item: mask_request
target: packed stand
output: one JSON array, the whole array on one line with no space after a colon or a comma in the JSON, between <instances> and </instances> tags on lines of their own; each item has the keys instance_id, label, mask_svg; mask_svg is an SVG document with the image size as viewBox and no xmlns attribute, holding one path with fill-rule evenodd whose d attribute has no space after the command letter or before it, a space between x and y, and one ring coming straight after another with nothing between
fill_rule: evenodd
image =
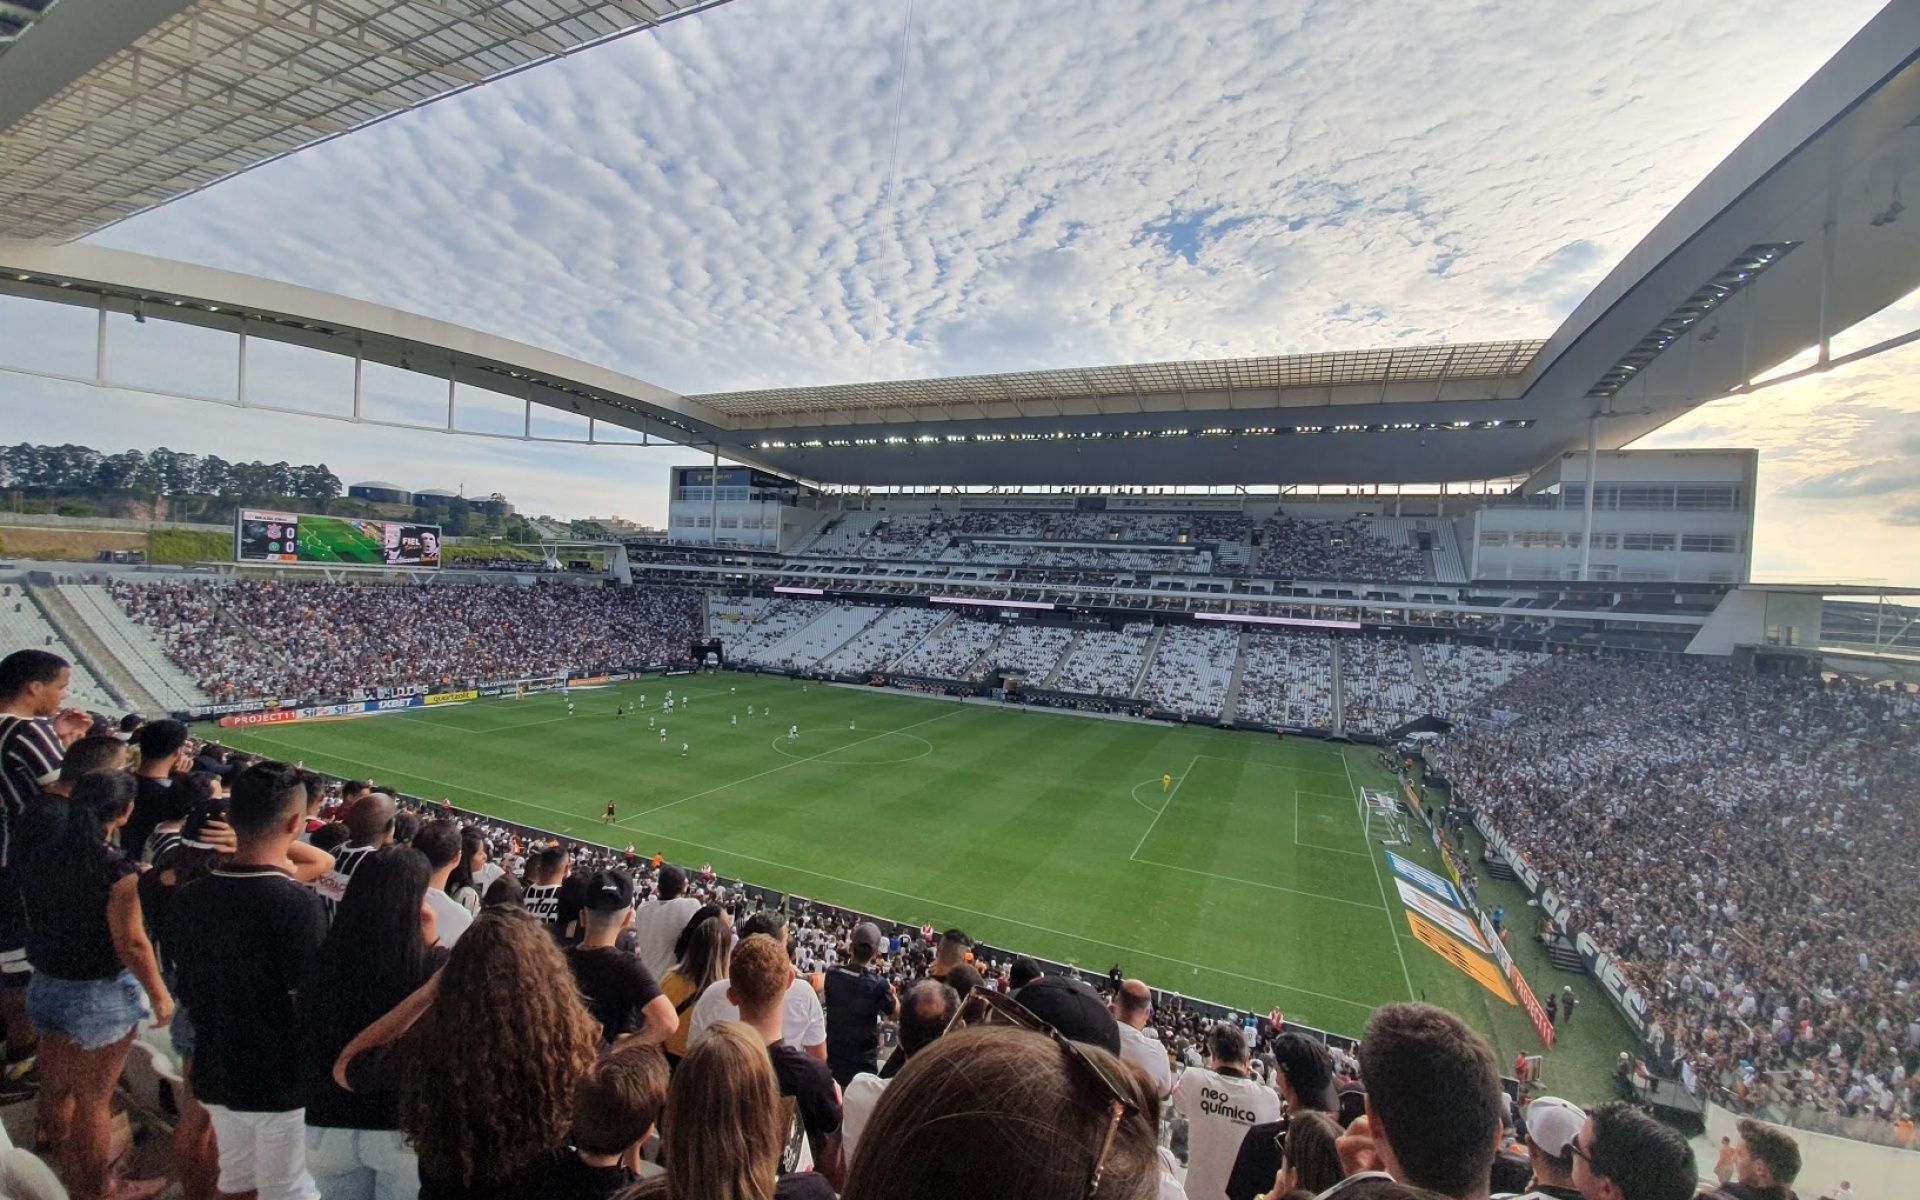
<instances>
[{"instance_id":1,"label":"packed stand","mask_svg":"<svg viewBox=\"0 0 1920 1200\"><path fill-rule=\"evenodd\" d=\"M1452 720L1458 719L1490 693L1525 671L1548 660L1548 654L1451 643L1409 643L1409 652L1419 656L1424 667L1427 709L1433 714Z\"/></svg>"},{"instance_id":2,"label":"packed stand","mask_svg":"<svg viewBox=\"0 0 1920 1200\"><path fill-rule=\"evenodd\" d=\"M1332 639L1324 635L1253 631L1248 639L1235 718L1247 722L1299 728L1332 728L1333 687Z\"/></svg>"},{"instance_id":3,"label":"packed stand","mask_svg":"<svg viewBox=\"0 0 1920 1200\"><path fill-rule=\"evenodd\" d=\"M1072 631L1064 627L1020 624L1005 628L985 658L991 666L1005 670L1026 672L1029 685L1036 686L1044 683L1056 668L1073 638Z\"/></svg>"},{"instance_id":4,"label":"packed stand","mask_svg":"<svg viewBox=\"0 0 1920 1200\"><path fill-rule=\"evenodd\" d=\"M1143 622L1128 624L1119 631L1095 630L1081 631L1076 644L1051 685L1055 690L1113 697L1130 697L1153 633L1153 626Z\"/></svg>"},{"instance_id":5,"label":"packed stand","mask_svg":"<svg viewBox=\"0 0 1920 1200\"><path fill-rule=\"evenodd\" d=\"M1422 553L1405 545L1397 545L1376 535L1363 518L1349 518L1343 521L1307 520L1278 515L1261 526L1261 543L1256 552L1253 574L1279 578L1397 580L1425 580L1428 566Z\"/></svg>"},{"instance_id":6,"label":"packed stand","mask_svg":"<svg viewBox=\"0 0 1920 1200\"><path fill-rule=\"evenodd\" d=\"M820 670L839 673L885 670L916 646L944 620L953 614L943 609L904 606L890 609L846 644L820 663Z\"/></svg>"},{"instance_id":7,"label":"packed stand","mask_svg":"<svg viewBox=\"0 0 1920 1200\"><path fill-rule=\"evenodd\" d=\"M1484 708L1495 716L1454 730L1430 758L1464 799L1505 835L1569 908L1571 928L1621 960L1646 1003L1656 1053L1691 1085L1726 1103L1762 1112L1795 1110L1895 1122L1914 1111L1920 1055L1920 873L1913 870L1913 848L1920 835L1920 742L1905 697L1837 682L1755 675L1732 666L1597 660L1567 656L1522 675L1491 694Z\"/></svg>"},{"instance_id":8,"label":"packed stand","mask_svg":"<svg viewBox=\"0 0 1920 1200\"><path fill-rule=\"evenodd\" d=\"M375 689L618 669L626 666L683 661L701 625L702 596L690 590L536 586L292 583L242 580L216 583L111 584L115 600L166 643L170 656L211 696L357 696Z\"/></svg>"},{"instance_id":9,"label":"packed stand","mask_svg":"<svg viewBox=\"0 0 1920 1200\"><path fill-rule=\"evenodd\" d=\"M180 710L208 702L209 697L186 681L177 665L168 658L163 644L115 603L105 587L96 583L57 584L60 594L69 602L75 616L87 627L135 683L166 708Z\"/></svg>"},{"instance_id":10,"label":"packed stand","mask_svg":"<svg viewBox=\"0 0 1920 1200\"><path fill-rule=\"evenodd\" d=\"M1346 731L1378 735L1414 717L1423 715L1425 706L1414 678L1410 644L1398 639L1379 639L1356 637L1339 642L1342 682L1342 715Z\"/></svg>"},{"instance_id":11,"label":"packed stand","mask_svg":"<svg viewBox=\"0 0 1920 1200\"><path fill-rule=\"evenodd\" d=\"M765 666L786 670L809 671L887 611L876 605L817 605L814 618L779 641L758 652L751 660Z\"/></svg>"},{"instance_id":12,"label":"packed stand","mask_svg":"<svg viewBox=\"0 0 1920 1200\"><path fill-rule=\"evenodd\" d=\"M1236 629L1170 625L1162 628L1161 639L1140 690L1140 698L1162 709L1199 716L1218 717L1222 712L1238 655L1240 635Z\"/></svg>"},{"instance_id":13,"label":"packed stand","mask_svg":"<svg viewBox=\"0 0 1920 1200\"><path fill-rule=\"evenodd\" d=\"M960 617L950 622L900 661L895 668L902 673L957 680L973 680L983 676L982 659L1002 631L992 623Z\"/></svg>"}]
</instances>

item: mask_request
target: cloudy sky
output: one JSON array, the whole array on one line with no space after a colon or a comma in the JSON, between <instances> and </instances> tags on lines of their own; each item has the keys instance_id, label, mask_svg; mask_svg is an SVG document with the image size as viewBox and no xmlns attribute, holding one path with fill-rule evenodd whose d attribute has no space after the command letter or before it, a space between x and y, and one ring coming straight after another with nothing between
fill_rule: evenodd
<instances>
[{"instance_id":1,"label":"cloudy sky","mask_svg":"<svg viewBox=\"0 0 1920 1200\"><path fill-rule=\"evenodd\" d=\"M1120 362L1544 336L1671 206L1878 10L1874 0L1758 0L1738 5L1675 5L1642 0L913 0L738 0L719 9L540 68L310 150L109 230L96 241L335 290L525 340L688 392ZM1920 575L1920 411L1909 350L1824 379L1710 405L1645 444L1760 446L1764 479L1755 573L1768 578ZM344 477L504 492L530 511L662 518L665 466L686 452L546 447L349 426L0 376L1 437L324 460ZM229 388L221 341L125 324L112 367L117 376L183 392ZM90 315L0 307L0 360L58 370L89 361ZM338 413L346 402L341 364L288 351L263 351L248 376L273 402ZM396 374L375 380L373 414L433 419L436 385ZM517 430L518 415L474 397L474 427ZM1892 332L1920 324L1920 303L1876 319Z\"/></svg>"}]
</instances>

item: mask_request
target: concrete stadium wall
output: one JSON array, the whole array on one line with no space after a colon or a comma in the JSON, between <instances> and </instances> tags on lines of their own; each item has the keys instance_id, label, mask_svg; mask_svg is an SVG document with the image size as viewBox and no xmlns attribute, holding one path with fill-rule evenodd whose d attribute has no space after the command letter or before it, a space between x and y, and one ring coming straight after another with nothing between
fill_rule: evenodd
<instances>
[{"instance_id":1,"label":"concrete stadium wall","mask_svg":"<svg viewBox=\"0 0 1920 1200\"><path fill-rule=\"evenodd\" d=\"M1920 1196L1920 1152L1782 1126L1797 1141L1803 1165L1793 1190L1804 1200L1813 1200L1833 1194L1843 1179L1851 1183L1854 1195L1863 1200L1884 1200ZM1721 1137L1737 1138L1739 1116L1713 1103L1706 1104L1706 1151L1699 1161L1703 1172L1709 1176Z\"/></svg>"}]
</instances>

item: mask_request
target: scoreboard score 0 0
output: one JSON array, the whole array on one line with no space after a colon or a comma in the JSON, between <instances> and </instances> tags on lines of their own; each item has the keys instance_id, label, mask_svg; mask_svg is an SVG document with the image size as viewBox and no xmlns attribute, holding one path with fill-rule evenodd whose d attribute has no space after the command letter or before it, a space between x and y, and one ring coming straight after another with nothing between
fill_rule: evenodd
<instances>
[{"instance_id":1,"label":"scoreboard score 0 0","mask_svg":"<svg viewBox=\"0 0 1920 1200\"><path fill-rule=\"evenodd\" d=\"M440 567L440 526L423 524L244 509L236 517L235 558L237 562L435 568Z\"/></svg>"}]
</instances>

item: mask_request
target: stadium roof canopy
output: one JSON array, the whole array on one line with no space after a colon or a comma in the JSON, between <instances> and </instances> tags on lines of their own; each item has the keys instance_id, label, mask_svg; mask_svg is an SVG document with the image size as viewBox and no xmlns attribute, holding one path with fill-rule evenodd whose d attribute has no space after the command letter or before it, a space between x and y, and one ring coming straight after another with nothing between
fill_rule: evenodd
<instances>
[{"instance_id":1,"label":"stadium roof canopy","mask_svg":"<svg viewBox=\"0 0 1920 1200\"><path fill-rule=\"evenodd\" d=\"M0 48L0 205L10 237L73 239L308 145L341 135L478 85L726 0L84 0L55 6L47 0L0 0L0 37L10 8L22 10L18 30Z\"/></svg>"},{"instance_id":2,"label":"stadium roof canopy","mask_svg":"<svg viewBox=\"0 0 1920 1200\"><path fill-rule=\"evenodd\" d=\"M1818 370L1919 337L1920 331L1837 359L1828 355L1829 339L1920 286L1920 220L1902 217L1901 182L1920 162L1920 5L1896 2L1880 13L1664 217L1545 341L1519 341L686 395L545 349L381 306L262 279L83 245L0 241L0 292L234 331L402 367L594 418L812 481L855 485L1048 484L1422 483L1516 477L1589 442L1620 448L1705 401L1741 390L1815 346ZM528 31L537 14L549 39L612 36L590 22L705 4L424 2L156 0L138 8L175 8L173 21L222 20L238 10L278 13L260 36L300 25L333 67L238 56L227 61L226 92L195 102L129 97L115 111L125 137L183 136L241 96L277 95L266 107L280 117L308 111L282 90L316 72L397 70L401 60L433 54L482 79L552 56ZM36 101L0 70L0 204L19 203L23 229L68 237L249 164L334 131L292 121L294 131L222 157L194 158L218 142L199 139L173 184L130 195L103 161L74 164L68 183L39 190L17 183L22 155L55 155L43 117L115 101L94 65ZM336 95L328 119L350 128L407 106L354 108ZM73 5L57 6L7 56L51 34ZM470 81L421 69L442 95ZM411 42L397 36L401 20L425 22ZM309 23L357 19L322 36Z\"/></svg>"}]
</instances>

